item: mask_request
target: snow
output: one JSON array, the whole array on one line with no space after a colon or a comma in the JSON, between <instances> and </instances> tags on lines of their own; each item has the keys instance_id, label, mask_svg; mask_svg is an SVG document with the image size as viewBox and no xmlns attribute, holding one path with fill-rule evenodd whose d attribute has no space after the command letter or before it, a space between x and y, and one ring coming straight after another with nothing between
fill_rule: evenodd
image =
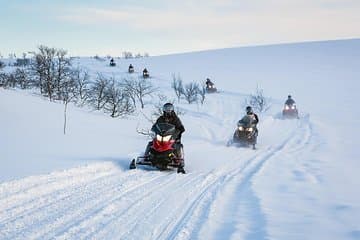
<instances>
[{"instance_id":1,"label":"snow","mask_svg":"<svg viewBox=\"0 0 360 240\"><path fill-rule=\"evenodd\" d=\"M67 133L63 135L63 104L51 102L28 91L0 89L0 123L2 127L0 138L0 239L227 239L360 239L360 193L358 189L360 178L357 172L360 166L357 136L360 130L357 94L360 88L360 40L348 40L225 49L128 60L116 59L117 67L108 67L108 61L103 62L90 58L75 59L76 64L87 68L93 76L100 72L120 79L125 76L128 65L132 62L138 75L145 66L150 72L152 82L171 99L176 99L171 87L172 73L180 74L185 82L195 81L202 82L209 76L221 92L207 95L204 105L175 103L185 114L180 116L187 131L183 134L187 174L183 175L175 172L162 172L145 169L128 170L130 159L142 153L148 140L136 132L136 127L149 128L150 124L140 111L124 119L113 119L103 113L69 105ZM244 101L257 87L261 87L271 103L271 108L260 116L257 150L226 146L239 118L244 114ZM288 93L296 100L301 116L300 120L281 120L279 114ZM144 114L149 114L155 99L148 99Z\"/></svg>"}]
</instances>

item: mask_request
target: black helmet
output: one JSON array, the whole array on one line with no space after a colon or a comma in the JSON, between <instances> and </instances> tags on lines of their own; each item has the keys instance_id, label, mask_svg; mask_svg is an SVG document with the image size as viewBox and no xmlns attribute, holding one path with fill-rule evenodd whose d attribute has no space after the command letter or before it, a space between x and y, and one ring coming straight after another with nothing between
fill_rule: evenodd
<instances>
[{"instance_id":1,"label":"black helmet","mask_svg":"<svg viewBox=\"0 0 360 240\"><path fill-rule=\"evenodd\" d=\"M246 109L246 113L248 114L252 114L253 112L253 111L251 106L247 106Z\"/></svg>"},{"instance_id":2,"label":"black helmet","mask_svg":"<svg viewBox=\"0 0 360 240\"><path fill-rule=\"evenodd\" d=\"M174 111L174 107L172 103L167 103L163 105L163 112L166 113L170 114L171 113Z\"/></svg>"},{"instance_id":3,"label":"black helmet","mask_svg":"<svg viewBox=\"0 0 360 240\"><path fill-rule=\"evenodd\" d=\"M288 95L289 100L291 97L291 95Z\"/></svg>"}]
</instances>

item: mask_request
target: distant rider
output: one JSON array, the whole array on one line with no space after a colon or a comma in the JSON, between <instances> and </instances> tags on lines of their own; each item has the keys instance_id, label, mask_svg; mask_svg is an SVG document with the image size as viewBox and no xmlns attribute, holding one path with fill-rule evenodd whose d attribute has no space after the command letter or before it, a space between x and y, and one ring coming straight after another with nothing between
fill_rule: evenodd
<instances>
[{"instance_id":1,"label":"distant rider","mask_svg":"<svg viewBox=\"0 0 360 240\"><path fill-rule=\"evenodd\" d=\"M208 78L207 77L205 84L206 82L206 86L209 87L213 85L213 82Z\"/></svg>"},{"instance_id":2,"label":"distant rider","mask_svg":"<svg viewBox=\"0 0 360 240\"><path fill-rule=\"evenodd\" d=\"M295 104L295 102L292 98L291 95L288 95L288 99L286 100L285 105L291 106Z\"/></svg>"},{"instance_id":3,"label":"distant rider","mask_svg":"<svg viewBox=\"0 0 360 240\"><path fill-rule=\"evenodd\" d=\"M132 64L130 64L128 70L129 72L133 71L133 67Z\"/></svg>"}]
</instances>

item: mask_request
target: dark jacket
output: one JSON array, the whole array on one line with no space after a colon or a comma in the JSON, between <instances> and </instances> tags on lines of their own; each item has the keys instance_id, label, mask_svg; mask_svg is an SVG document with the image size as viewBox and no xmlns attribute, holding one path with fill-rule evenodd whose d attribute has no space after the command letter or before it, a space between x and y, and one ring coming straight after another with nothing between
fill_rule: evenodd
<instances>
[{"instance_id":1,"label":"dark jacket","mask_svg":"<svg viewBox=\"0 0 360 240\"><path fill-rule=\"evenodd\" d=\"M209 86L209 85L213 85L213 84L210 79L207 79L206 81L206 85Z\"/></svg>"},{"instance_id":2,"label":"dark jacket","mask_svg":"<svg viewBox=\"0 0 360 240\"><path fill-rule=\"evenodd\" d=\"M247 115L254 117L252 118L254 118L253 122L255 125L258 124L259 120L258 115L254 113L250 114Z\"/></svg>"},{"instance_id":3,"label":"dark jacket","mask_svg":"<svg viewBox=\"0 0 360 240\"><path fill-rule=\"evenodd\" d=\"M292 98L290 98L286 100L285 104L290 106L296 103L295 102Z\"/></svg>"},{"instance_id":4,"label":"dark jacket","mask_svg":"<svg viewBox=\"0 0 360 240\"><path fill-rule=\"evenodd\" d=\"M179 139L181 138L181 134L185 131L185 129L181 121L175 113L174 111L170 116L166 116L162 115L159 117L154 125L160 123L169 123L174 125L176 130L177 130L177 134Z\"/></svg>"}]
</instances>

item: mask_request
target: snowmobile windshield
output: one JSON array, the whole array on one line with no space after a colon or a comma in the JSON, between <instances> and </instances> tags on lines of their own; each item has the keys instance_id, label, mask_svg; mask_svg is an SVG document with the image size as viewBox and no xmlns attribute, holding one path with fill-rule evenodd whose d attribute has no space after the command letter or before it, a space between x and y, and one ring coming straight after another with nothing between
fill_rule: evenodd
<instances>
[{"instance_id":1,"label":"snowmobile windshield","mask_svg":"<svg viewBox=\"0 0 360 240\"><path fill-rule=\"evenodd\" d=\"M152 131L155 132L156 135L164 136L173 135L175 134L175 126L171 124L167 123L158 123L152 127Z\"/></svg>"},{"instance_id":2,"label":"snowmobile windshield","mask_svg":"<svg viewBox=\"0 0 360 240\"><path fill-rule=\"evenodd\" d=\"M245 116L240 120L239 119L238 126L239 127L241 126L247 128L251 127L253 120L251 116L247 115Z\"/></svg>"}]
</instances>

